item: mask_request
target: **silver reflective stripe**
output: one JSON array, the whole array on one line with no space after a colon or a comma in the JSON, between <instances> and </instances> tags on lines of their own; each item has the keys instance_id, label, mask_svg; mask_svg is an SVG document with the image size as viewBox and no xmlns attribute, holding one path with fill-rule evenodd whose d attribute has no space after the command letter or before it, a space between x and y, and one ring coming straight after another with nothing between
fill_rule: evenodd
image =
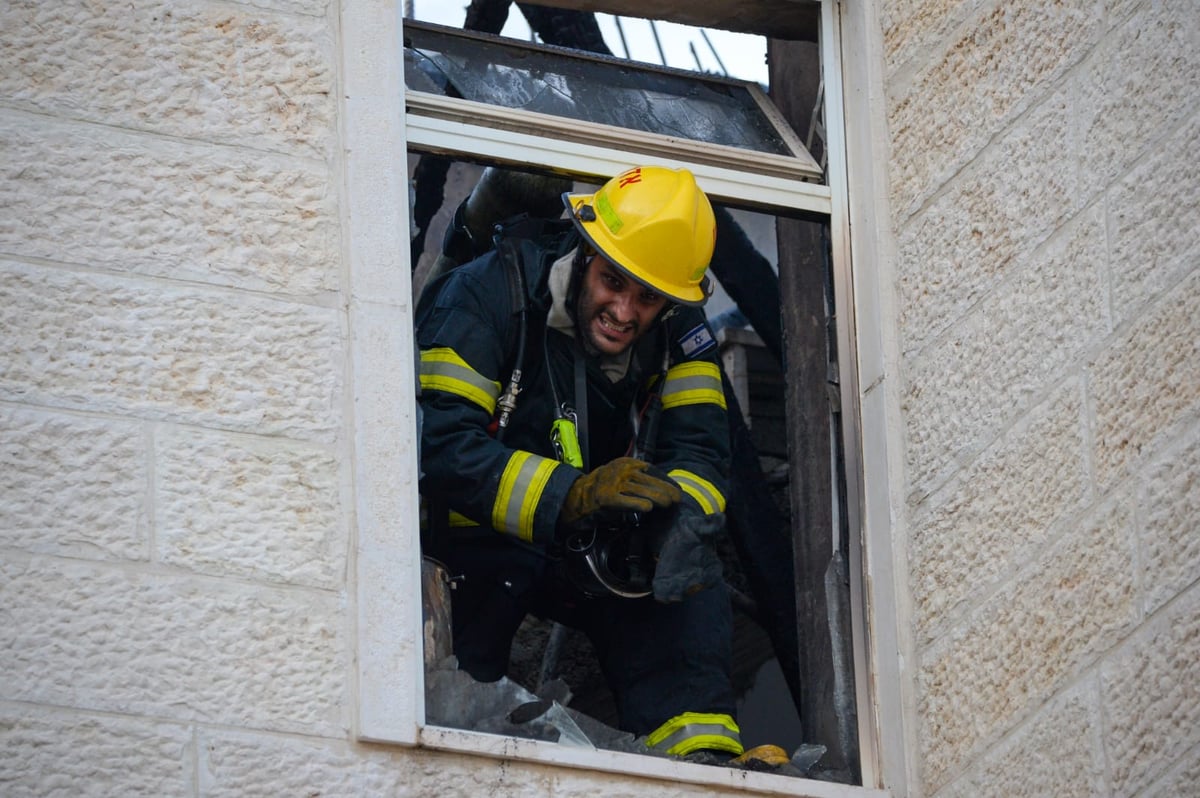
<instances>
[{"instance_id":1,"label":"silver reflective stripe","mask_svg":"<svg viewBox=\"0 0 1200 798\"><path fill-rule=\"evenodd\" d=\"M680 469L675 469L669 472L669 476L676 481L685 492L692 497L706 514L710 514L725 511L725 498L713 484L690 472Z\"/></svg>"},{"instance_id":2,"label":"silver reflective stripe","mask_svg":"<svg viewBox=\"0 0 1200 798\"><path fill-rule=\"evenodd\" d=\"M516 451L510 459L503 472L493 508L493 527L499 531L516 535L527 542L533 539L534 518L539 501L552 472L558 466L557 462L522 451Z\"/></svg>"},{"instance_id":3,"label":"silver reflective stripe","mask_svg":"<svg viewBox=\"0 0 1200 798\"><path fill-rule=\"evenodd\" d=\"M740 750L741 746L740 735L721 724L693 723L682 726L667 737L651 746L654 750L670 753L676 753L673 749L690 740L701 737L708 738L709 743L697 747L729 749L733 747L732 743ZM714 738L721 738L716 746L712 744Z\"/></svg>"},{"instance_id":4,"label":"silver reflective stripe","mask_svg":"<svg viewBox=\"0 0 1200 798\"><path fill-rule=\"evenodd\" d=\"M456 353L448 348L443 347L421 351L420 381L422 389L439 390L463 397L479 405L490 415L495 411L496 400L500 393L501 387L499 383L487 379L473 369Z\"/></svg>"},{"instance_id":5,"label":"silver reflective stripe","mask_svg":"<svg viewBox=\"0 0 1200 798\"><path fill-rule=\"evenodd\" d=\"M677 365L669 370L663 389L662 400L664 409L695 404L715 404L725 409L726 404L720 377L720 373L716 365L705 361L697 361Z\"/></svg>"}]
</instances>

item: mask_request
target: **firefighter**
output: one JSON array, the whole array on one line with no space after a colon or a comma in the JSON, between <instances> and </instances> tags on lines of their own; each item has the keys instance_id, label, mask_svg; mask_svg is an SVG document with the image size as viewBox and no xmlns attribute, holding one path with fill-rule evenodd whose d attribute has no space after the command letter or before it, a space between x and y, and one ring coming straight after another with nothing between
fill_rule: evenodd
<instances>
[{"instance_id":1,"label":"firefighter","mask_svg":"<svg viewBox=\"0 0 1200 798\"><path fill-rule=\"evenodd\" d=\"M580 629L590 637L616 702L620 725L660 753L729 759L742 753L731 681L731 609L713 539L723 529L730 449L716 343L700 309L710 292L706 271L713 251L716 225L709 201L688 170L646 166L625 171L591 194L562 194L571 223L501 227L492 249L441 277L423 292L417 314L422 415L420 488L429 512L425 548L462 579L452 593L453 643L459 666L480 681L495 681L506 673L513 634L528 613Z\"/></svg>"}]
</instances>

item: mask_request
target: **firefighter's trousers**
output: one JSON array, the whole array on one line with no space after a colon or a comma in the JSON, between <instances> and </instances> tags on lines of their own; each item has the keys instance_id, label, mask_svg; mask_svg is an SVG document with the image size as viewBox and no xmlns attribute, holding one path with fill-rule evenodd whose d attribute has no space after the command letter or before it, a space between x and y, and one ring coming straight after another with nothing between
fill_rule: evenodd
<instances>
[{"instance_id":1,"label":"firefighter's trousers","mask_svg":"<svg viewBox=\"0 0 1200 798\"><path fill-rule=\"evenodd\" d=\"M685 713L716 713L735 716L735 702L731 685L731 611L728 593L723 585L696 593L677 604L660 604L652 598L586 597L572 586L562 570L541 552L494 534L456 539L436 552L453 576L463 576L452 592L453 643L460 667L479 681L494 681L506 675L513 636L527 613L559 622L586 633L597 653L599 664L616 701L620 728L640 736L652 732L669 719Z\"/></svg>"}]
</instances>

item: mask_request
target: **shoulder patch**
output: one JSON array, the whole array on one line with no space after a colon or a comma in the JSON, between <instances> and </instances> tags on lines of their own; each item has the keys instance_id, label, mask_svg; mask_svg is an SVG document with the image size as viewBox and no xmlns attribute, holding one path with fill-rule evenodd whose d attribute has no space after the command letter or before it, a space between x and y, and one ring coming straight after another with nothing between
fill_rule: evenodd
<instances>
[{"instance_id":1,"label":"shoulder patch","mask_svg":"<svg viewBox=\"0 0 1200 798\"><path fill-rule=\"evenodd\" d=\"M690 330L681 337L678 342L685 356L690 357L700 354L716 346L716 342L706 323L701 323Z\"/></svg>"}]
</instances>

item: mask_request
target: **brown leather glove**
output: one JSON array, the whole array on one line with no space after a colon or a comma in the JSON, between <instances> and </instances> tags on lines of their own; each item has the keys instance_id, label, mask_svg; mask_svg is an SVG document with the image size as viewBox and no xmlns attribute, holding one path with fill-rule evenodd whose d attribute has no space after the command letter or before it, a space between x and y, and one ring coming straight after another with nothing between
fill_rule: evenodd
<instances>
[{"instance_id":1,"label":"brown leather glove","mask_svg":"<svg viewBox=\"0 0 1200 798\"><path fill-rule=\"evenodd\" d=\"M616 459L597 468L577 480L569 489L558 519L561 525L570 526L601 512L647 512L656 508L664 508L677 503L682 499L682 492L678 485L660 470L641 460L626 457Z\"/></svg>"}]
</instances>

